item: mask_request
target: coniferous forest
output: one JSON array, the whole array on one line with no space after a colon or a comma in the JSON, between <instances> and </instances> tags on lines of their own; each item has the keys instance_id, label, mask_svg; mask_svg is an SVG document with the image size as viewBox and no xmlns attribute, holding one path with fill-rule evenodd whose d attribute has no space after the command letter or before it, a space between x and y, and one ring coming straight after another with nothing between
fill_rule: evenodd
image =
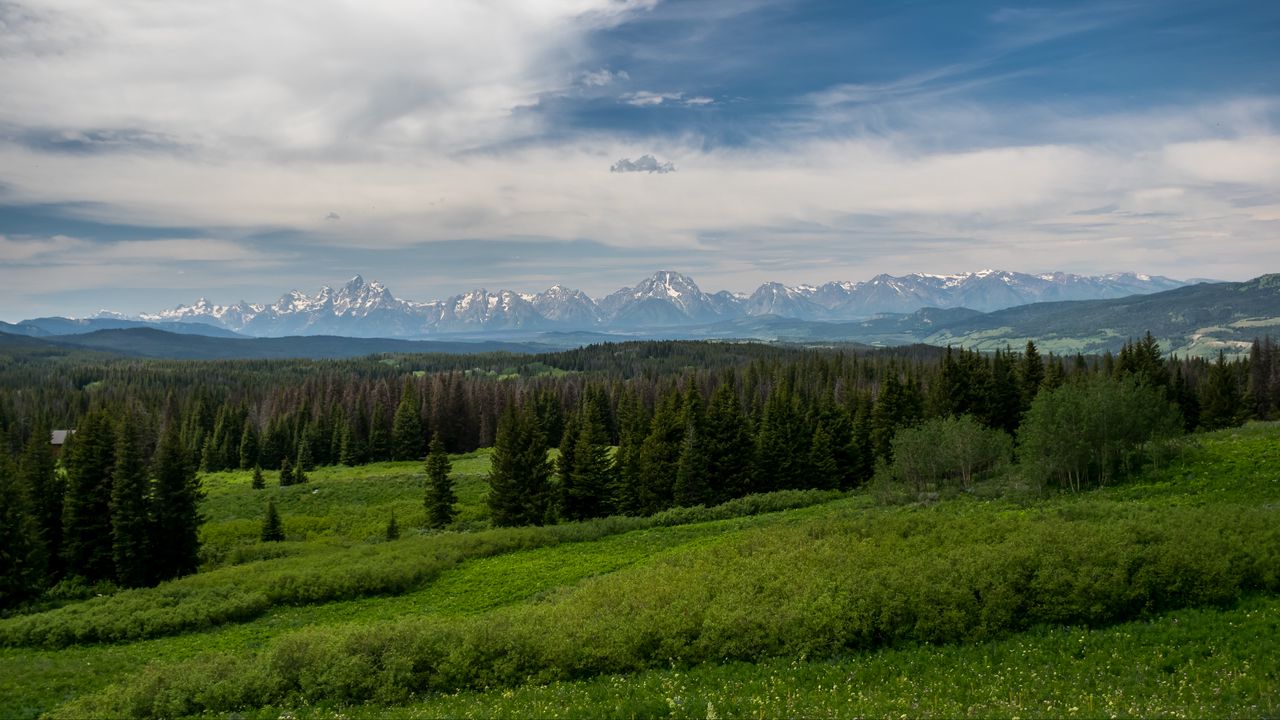
<instances>
[{"instance_id":1,"label":"coniferous forest","mask_svg":"<svg viewBox=\"0 0 1280 720\"><path fill-rule=\"evenodd\" d=\"M513 605L502 616L516 634L492 636L507 650L488 649L470 625L447 626L472 653L443 658L425 625L304 639L299 673L351 661L351 644L372 643L372 663L427 663L424 675L361 671L382 685L244 685L233 702L178 688L167 706L153 682L213 683L212 669L276 679L283 645L229 667L209 658L117 684L64 712L164 716L320 701L319 707L401 705L420 694L647 671L667 652L689 666L725 658L762 663L800 648L824 658L839 648L866 650L916 642L986 642L1047 622L1102 627L1184 607L1216 607L1277 588L1272 524L1224 505L1201 517L1190 510L1144 509L1090 494L1187 473L1220 445L1215 432L1280 418L1280 350L1264 337L1240 360L1165 357L1150 334L1113 355L1055 357L1033 344L992 353L922 346L888 349L697 342L633 342L540 355L384 356L338 361L136 361L81 353L9 355L0 366L0 511L5 564L0 586L0 664L33 648L127 647L208 630L234 634L294 606L304 615L365 597L417 597L484 557L503 562L563 551L559 564L593 574L580 546L625 565L687 538L725 536L772 549L718 581L770 587L704 618L701 630L672 629L667 611L591 632L652 633L662 652L636 638L596 649L598 662L514 628L595 615L591 602L636 603L632 582L662 587L699 618L695 577L632 578L601 596L573 594L539 621ZM818 603L811 581L851 562L842 572L873 584L801 611L769 592ZM848 542L884 543L877 560L847 553ZM966 500L1011 502L1010 511L962 510ZM708 579L743 560L703 558ZM1063 534L1084 533L1069 557L1056 555ZM389 631L426 644L399 650ZM971 595L938 597L937 581ZM56 453L49 437L72 430ZM778 612L767 627L747 618ZM917 512L953 507L927 521ZM1036 521L1017 514L1043 505ZM1204 553L1184 557L1186 541Z\"/></svg>"}]
</instances>

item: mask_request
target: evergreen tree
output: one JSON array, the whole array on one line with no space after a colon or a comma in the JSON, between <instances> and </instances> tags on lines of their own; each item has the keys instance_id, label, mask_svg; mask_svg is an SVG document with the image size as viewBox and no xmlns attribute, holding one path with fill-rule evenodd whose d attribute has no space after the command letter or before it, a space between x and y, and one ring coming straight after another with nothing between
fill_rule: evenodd
<instances>
[{"instance_id":1,"label":"evergreen tree","mask_svg":"<svg viewBox=\"0 0 1280 720\"><path fill-rule=\"evenodd\" d=\"M844 474L841 485L845 488L860 486L870 480L874 474L876 455L872 437L872 402L869 396L860 394L855 407L851 436L844 455L848 458L848 466Z\"/></svg>"},{"instance_id":2,"label":"evergreen tree","mask_svg":"<svg viewBox=\"0 0 1280 720\"><path fill-rule=\"evenodd\" d=\"M548 450L547 444L531 405L524 408L509 407L500 418L491 460L488 503L494 526L539 525L546 521L550 502L550 483L551 465L547 458Z\"/></svg>"},{"instance_id":3,"label":"evergreen tree","mask_svg":"<svg viewBox=\"0 0 1280 720\"><path fill-rule=\"evenodd\" d=\"M358 415L354 414L347 418L340 431L340 444L338 462L347 466L355 466L364 462L365 456L360 430L357 426L358 420Z\"/></svg>"},{"instance_id":4,"label":"evergreen tree","mask_svg":"<svg viewBox=\"0 0 1280 720\"><path fill-rule=\"evenodd\" d=\"M648 417L643 403L634 391L624 391L621 396L618 409L619 423L619 445L615 453L612 476L614 483L611 494L613 506L624 514L634 515L641 514L640 480L640 449L648 433Z\"/></svg>"},{"instance_id":5,"label":"evergreen tree","mask_svg":"<svg viewBox=\"0 0 1280 720\"><path fill-rule=\"evenodd\" d=\"M455 504L457 500L451 476L452 467L439 432L435 432L432 437L426 460L427 490L424 502L428 526L434 528L442 528L451 523L456 514Z\"/></svg>"},{"instance_id":6,"label":"evergreen tree","mask_svg":"<svg viewBox=\"0 0 1280 720\"><path fill-rule=\"evenodd\" d=\"M411 379L407 379L395 414L392 431L392 457L396 460L414 460L423 456L424 434L420 411L420 405L416 387Z\"/></svg>"},{"instance_id":7,"label":"evergreen tree","mask_svg":"<svg viewBox=\"0 0 1280 720\"><path fill-rule=\"evenodd\" d=\"M1209 430L1231 427L1239 424L1242 408L1242 402L1234 367L1226 363L1224 353L1220 351L1217 361L1212 367L1201 400L1201 408L1200 425Z\"/></svg>"},{"instance_id":8,"label":"evergreen tree","mask_svg":"<svg viewBox=\"0 0 1280 720\"><path fill-rule=\"evenodd\" d=\"M63 552L68 574L80 576L90 581L107 580L114 576L112 552L110 504L114 461L115 435L109 415L105 411L95 410L84 416L64 455L68 479L63 520Z\"/></svg>"},{"instance_id":9,"label":"evergreen tree","mask_svg":"<svg viewBox=\"0 0 1280 720\"><path fill-rule=\"evenodd\" d=\"M674 484L684 433L680 395L676 392L670 392L660 403L649 424L649 431L639 448L637 463L636 494L636 513L644 515L652 514L671 507L674 502Z\"/></svg>"},{"instance_id":10,"label":"evergreen tree","mask_svg":"<svg viewBox=\"0 0 1280 720\"><path fill-rule=\"evenodd\" d=\"M298 463L293 466L293 484L305 484L309 482L309 478L301 461L305 458L300 457Z\"/></svg>"},{"instance_id":11,"label":"evergreen tree","mask_svg":"<svg viewBox=\"0 0 1280 720\"><path fill-rule=\"evenodd\" d=\"M277 542L285 540L281 518L275 505L274 498L269 498L266 513L264 519L260 537L262 542Z\"/></svg>"},{"instance_id":12,"label":"evergreen tree","mask_svg":"<svg viewBox=\"0 0 1280 720\"><path fill-rule=\"evenodd\" d=\"M260 464L253 467L253 472L251 484L251 488L255 490L261 490L265 488L265 478Z\"/></svg>"},{"instance_id":13,"label":"evergreen tree","mask_svg":"<svg viewBox=\"0 0 1280 720\"><path fill-rule=\"evenodd\" d=\"M367 451L367 459L372 462L379 462L389 460L391 456L391 441L384 409L380 398L375 400L370 418Z\"/></svg>"},{"instance_id":14,"label":"evergreen tree","mask_svg":"<svg viewBox=\"0 0 1280 720\"><path fill-rule=\"evenodd\" d=\"M730 379L723 382L713 395L707 412L704 430L708 477L713 503L717 503L748 494L751 482L751 474L754 463L754 444L750 428Z\"/></svg>"},{"instance_id":15,"label":"evergreen tree","mask_svg":"<svg viewBox=\"0 0 1280 720\"><path fill-rule=\"evenodd\" d=\"M560 477L558 504L561 518L571 520L582 520L606 515L612 505L613 467L609 449L609 437L603 414L599 405L591 401L589 395L584 395L579 409L566 421L561 444L561 456L558 462Z\"/></svg>"},{"instance_id":16,"label":"evergreen tree","mask_svg":"<svg viewBox=\"0 0 1280 720\"><path fill-rule=\"evenodd\" d=\"M673 489L674 501L677 506L712 505L714 498L710 481L711 468L706 427L706 421L701 396L690 382L685 394L683 423L684 435L677 464L675 481Z\"/></svg>"},{"instance_id":17,"label":"evergreen tree","mask_svg":"<svg viewBox=\"0 0 1280 720\"><path fill-rule=\"evenodd\" d=\"M1248 361L1249 373L1247 396L1248 400L1248 409L1254 418L1264 420L1272 419L1277 409L1274 404L1280 387L1273 386L1273 380L1277 379L1277 363L1280 355L1271 337L1267 336L1264 340L1255 339L1252 344Z\"/></svg>"},{"instance_id":18,"label":"evergreen tree","mask_svg":"<svg viewBox=\"0 0 1280 720\"><path fill-rule=\"evenodd\" d=\"M279 475L279 485L282 487L287 487L295 484L295 475L292 464L287 456L282 460Z\"/></svg>"},{"instance_id":19,"label":"evergreen tree","mask_svg":"<svg viewBox=\"0 0 1280 720\"><path fill-rule=\"evenodd\" d=\"M394 512L392 511L385 533L385 537L387 541L391 541L399 539L400 533Z\"/></svg>"},{"instance_id":20,"label":"evergreen tree","mask_svg":"<svg viewBox=\"0 0 1280 720\"><path fill-rule=\"evenodd\" d=\"M248 469L256 466L259 462L258 435L253 423L246 422L240 438L239 451L239 468Z\"/></svg>"},{"instance_id":21,"label":"evergreen tree","mask_svg":"<svg viewBox=\"0 0 1280 720\"><path fill-rule=\"evenodd\" d=\"M126 413L121 419L117 432L111 501L112 551L116 580L124 587L142 587L150 580L149 560L151 525L148 506L149 482L145 459L141 429L132 413Z\"/></svg>"},{"instance_id":22,"label":"evergreen tree","mask_svg":"<svg viewBox=\"0 0 1280 720\"><path fill-rule=\"evenodd\" d=\"M195 471L187 461L176 426L171 423L161 437L153 464L153 502L152 567L155 579L165 580L196 572L199 560L199 543L198 532L202 519L198 511L198 503L203 495Z\"/></svg>"},{"instance_id":23,"label":"evergreen tree","mask_svg":"<svg viewBox=\"0 0 1280 720\"><path fill-rule=\"evenodd\" d=\"M298 480L299 474L308 471L313 470L315 466L314 457L311 448L311 444L305 440L305 432L303 440L299 442L298 449L296 456L296 464L297 472L294 479L299 482L303 482L306 480Z\"/></svg>"},{"instance_id":24,"label":"evergreen tree","mask_svg":"<svg viewBox=\"0 0 1280 720\"><path fill-rule=\"evenodd\" d=\"M50 432L46 426L38 424L23 449L20 468L21 484L27 495L32 514L37 526L39 538L47 564L49 579L54 583L61 575L62 526L63 502L66 490L64 482L57 472L55 461L49 447Z\"/></svg>"},{"instance_id":25,"label":"evergreen tree","mask_svg":"<svg viewBox=\"0 0 1280 720\"><path fill-rule=\"evenodd\" d=\"M819 422L812 437L808 465L811 475L806 484L811 487L822 489L834 489L839 486L842 476L842 472L837 459L837 446L835 440L824 424Z\"/></svg>"},{"instance_id":26,"label":"evergreen tree","mask_svg":"<svg viewBox=\"0 0 1280 720\"><path fill-rule=\"evenodd\" d=\"M40 529L27 493L6 451L0 450L0 608L12 607L38 594L45 581L47 565L45 546L40 536Z\"/></svg>"},{"instance_id":27,"label":"evergreen tree","mask_svg":"<svg viewBox=\"0 0 1280 720\"><path fill-rule=\"evenodd\" d=\"M1028 340L1018 369L1018 378L1020 386L1021 410L1025 412L1040 390L1044 382L1046 372L1043 359L1034 341Z\"/></svg>"}]
</instances>

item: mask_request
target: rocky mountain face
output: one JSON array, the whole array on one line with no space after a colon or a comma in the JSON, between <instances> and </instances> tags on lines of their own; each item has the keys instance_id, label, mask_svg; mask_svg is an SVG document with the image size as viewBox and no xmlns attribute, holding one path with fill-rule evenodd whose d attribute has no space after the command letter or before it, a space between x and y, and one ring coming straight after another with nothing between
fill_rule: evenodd
<instances>
[{"instance_id":1,"label":"rocky mountain face","mask_svg":"<svg viewBox=\"0 0 1280 720\"><path fill-rule=\"evenodd\" d=\"M705 293L688 275L666 270L597 300L580 291L558 285L537 294L479 289L442 300L417 302L397 298L385 286L356 276L339 288L324 287L314 297L294 289L269 306L241 302L223 307L204 299L166 311L142 315L138 320L149 323L202 323L254 337L327 334L357 337L422 337L436 334L555 330L620 330L701 325L747 317L773 316L808 321L853 322L888 313L910 313L925 308L965 308L986 312L1038 302L1057 300L1109 299L1168 290L1187 284L1167 278L1128 273L1092 277L1062 273L1034 275L991 270L953 275L912 274L898 277L883 274L862 282L831 282L818 286L788 286L770 281L748 295L727 292Z\"/></svg>"}]
</instances>

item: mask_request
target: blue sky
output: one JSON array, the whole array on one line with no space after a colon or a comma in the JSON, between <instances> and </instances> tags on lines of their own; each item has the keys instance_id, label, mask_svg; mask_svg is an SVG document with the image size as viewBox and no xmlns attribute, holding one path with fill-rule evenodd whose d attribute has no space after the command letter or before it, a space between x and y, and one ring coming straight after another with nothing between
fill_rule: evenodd
<instances>
[{"instance_id":1,"label":"blue sky","mask_svg":"<svg viewBox=\"0 0 1280 720\"><path fill-rule=\"evenodd\" d=\"M690 272L705 289L749 290L767 279L791 283L865 279L881 272L952 272L992 267L1024 271L1141 272L1238 280L1280 268L1280 2L1049 3L654 0L521 0L412 2L124 0L0 1L0 319L153 310L195 300L269 302L290 287L311 290L360 273L411 299L432 299L478 287L538 290L559 282L599 295L665 267Z\"/></svg>"}]
</instances>

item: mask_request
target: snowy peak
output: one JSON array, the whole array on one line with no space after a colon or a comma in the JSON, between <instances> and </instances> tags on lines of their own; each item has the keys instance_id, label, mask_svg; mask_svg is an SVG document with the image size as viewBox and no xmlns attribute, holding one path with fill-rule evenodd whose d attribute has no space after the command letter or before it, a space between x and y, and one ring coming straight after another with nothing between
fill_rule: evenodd
<instances>
[{"instance_id":1,"label":"snowy peak","mask_svg":"<svg viewBox=\"0 0 1280 720\"><path fill-rule=\"evenodd\" d=\"M913 273L901 276L881 274L863 282L833 281L818 285L789 286L768 281L749 295L724 291L707 295L689 275L665 269L596 301L581 291L558 284L538 293L477 289L442 300L412 302L397 298L383 284L356 275L337 288L325 286L313 296L293 289L268 306L241 301L226 307L205 298L158 313L142 315L137 319L148 322L198 322L253 336L336 334L357 337L420 337L444 333L558 329L568 330L653 328L712 323L744 316L772 315L808 321L849 322L887 313L910 313L925 308L964 308L986 312L1034 302L1114 298L1169 290L1188 284L1167 278L1128 272L1088 277L1062 272L1028 274L990 269L950 274ZM103 310L98 318L126 319L122 315Z\"/></svg>"}]
</instances>

